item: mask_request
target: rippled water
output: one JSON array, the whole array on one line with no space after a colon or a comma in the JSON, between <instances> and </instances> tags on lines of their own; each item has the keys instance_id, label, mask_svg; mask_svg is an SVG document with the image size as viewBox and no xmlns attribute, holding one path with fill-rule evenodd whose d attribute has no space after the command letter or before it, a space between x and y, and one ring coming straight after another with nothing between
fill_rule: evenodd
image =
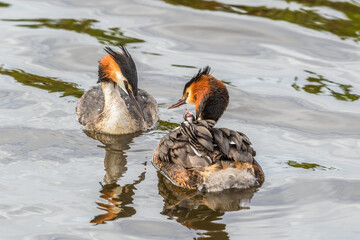
<instances>
[{"instance_id":1,"label":"rippled water","mask_svg":"<svg viewBox=\"0 0 360 240\"><path fill-rule=\"evenodd\" d=\"M241 239L357 239L360 234L360 165L360 3L356 1L300 0L278 1L206 1L202 0L102 1L69 1L1 0L0 5L0 135L0 195L0 239ZM180 97L184 83L202 66L212 66L214 76L224 81L230 92L231 101L228 109L217 125L243 131L250 137L257 152L257 160L265 170L266 180L261 188L244 191L229 191L219 194L202 194L177 188L158 175L151 163L153 152L160 138L179 124L184 108L170 111L165 108ZM96 84L98 60L104 55L103 46L126 44L138 67L140 88L145 89L156 98L160 106L161 120L155 128L140 134L121 136L94 135L83 131L75 116L75 105L83 92Z\"/></svg>"}]
</instances>

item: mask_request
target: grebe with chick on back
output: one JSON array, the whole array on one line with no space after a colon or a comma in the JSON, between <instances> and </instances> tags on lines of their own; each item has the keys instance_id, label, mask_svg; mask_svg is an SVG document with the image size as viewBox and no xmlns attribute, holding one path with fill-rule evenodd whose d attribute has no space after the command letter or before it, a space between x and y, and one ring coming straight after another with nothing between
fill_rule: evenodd
<instances>
[{"instance_id":1,"label":"grebe with chick on back","mask_svg":"<svg viewBox=\"0 0 360 240\"><path fill-rule=\"evenodd\" d=\"M76 110L79 122L88 130L102 133L113 134L125 134L132 133L149 128L158 120L158 106L156 100L144 90L138 88L138 77L135 63L127 50L124 46L120 46L121 52L116 52L109 47L103 48L108 54L99 61L98 82L102 85L94 87L87 91L81 98L78 103Z\"/></svg>"},{"instance_id":2,"label":"grebe with chick on back","mask_svg":"<svg viewBox=\"0 0 360 240\"><path fill-rule=\"evenodd\" d=\"M256 154L252 147L249 138L243 133L225 128L214 128L214 126L228 106L229 100L229 95L226 86L220 81L210 75L210 69L208 66L199 71L184 87L182 99L173 105L169 107L169 109L178 107L184 104L188 104L195 105L196 117L190 113L184 114L184 120L179 127L163 137L155 151L153 162L155 167L174 184L189 189L197 189L201 191L214 192L232 188L243 189L260 186L264 180L264 173L261 167L254 158Z\"/></svg>"}]
</instances>

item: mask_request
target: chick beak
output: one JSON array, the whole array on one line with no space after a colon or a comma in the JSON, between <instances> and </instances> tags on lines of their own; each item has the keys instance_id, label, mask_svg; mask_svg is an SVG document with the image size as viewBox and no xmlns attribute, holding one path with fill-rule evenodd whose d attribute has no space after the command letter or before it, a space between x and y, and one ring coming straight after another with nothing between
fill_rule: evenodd
<instances>
[{"instance_id":1,"label":"chick beak","mask_svg":"<svg viewBox=\"0 0 360 240\"><path fill-rule=\"evenodd\" d=\"M178 102L174 104L167 108L170 109L176 108L182 105L186 104L187 97L180 99Z\"/></svg>"},{"instance_id":2,"label":"chick beak","mask_svg":"<svg viewBox=\"0 0 360 240\"><path fill-rule=\"evenodd\" d=\"M128 84L125 84L125 88L132 102L135 106L137 110L142 117L144 121L146 121L145 116L141 108L132 91L128 86Z\"/></svg>"}]
</instances>

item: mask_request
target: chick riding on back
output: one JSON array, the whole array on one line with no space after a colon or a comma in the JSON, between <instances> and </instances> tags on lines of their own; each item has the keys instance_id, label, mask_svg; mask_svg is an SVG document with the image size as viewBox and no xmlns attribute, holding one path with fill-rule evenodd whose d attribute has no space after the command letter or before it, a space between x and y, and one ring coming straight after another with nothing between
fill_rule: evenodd
<instances>
[{"instance_id":1,"label":"chick riding on back","mask_svg":"<svg viewBox=\"0 0 360 240\"><path fill-rule=\"evenodd\" d=\"M196 113L196 117L189 113L184 114L184 120L179 127L162 138L155 152L153 160L155 167L173 183L184 188L194 189L211 192L232 188L242 189L259 186L264 182L264 174L262 169L254 158L256 153L251 146L249 138L243 133L225 128L214 128L214 126L228 106L229 100L229 94L224 84L210 75L210 68L206 67L200 71L185 85L182 98L176 103L168 108L170 109L178 107L186 103L195 105Z\"/></svg>"}]
</instances>

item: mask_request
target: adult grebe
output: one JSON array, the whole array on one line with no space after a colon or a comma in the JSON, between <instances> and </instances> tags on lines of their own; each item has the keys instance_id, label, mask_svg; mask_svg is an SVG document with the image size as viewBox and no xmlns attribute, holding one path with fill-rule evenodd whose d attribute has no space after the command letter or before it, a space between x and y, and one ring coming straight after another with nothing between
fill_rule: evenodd
<instances>
[{"instance_id":1,"label":"adult grebe","mask_svg":"<svg viewBox=\"0 0 360 240\"><path fill-rule=\"evenodd\" d=\"M91 130L97 132L112 134L123 134L132 133L140 130L144 130L152 126L158 120L158 105L154 98L144 90L138 88L138 80L136 66L130 54L124 46L120 46L122 52L115 52L109 47L103 48L108 54L100 60L98 74L98 83L101 82L101 86L93 87L84 94L79 101L76 109L79 121L87 130Z\"/></svg>"},{"instance_id":2,"label":"adult grebe","mask_svg":"<svg viewBox=\"0 0 360 240\"><path fill-rule=\"evenodd\" d=\"M261 185L264 180L264 174L262 169L254 158L256 153L251 146L249 138L243 133L225 128L215 128L213 127L228 106L229 100L229 94L224 84L210 75L210 69L208 66L199 71L184 87L182 99L173 105L169 107L169 109L178 107L186 103L195 105L196 113L196 118L190 113L184 114L184 120L179 127L162 138L155 152L153 161L156 168L170 180L175 184L190 189L196 189L203 191L213 192L231 188L235 188L244 189Z\"/></svg>"}]
</instances>

